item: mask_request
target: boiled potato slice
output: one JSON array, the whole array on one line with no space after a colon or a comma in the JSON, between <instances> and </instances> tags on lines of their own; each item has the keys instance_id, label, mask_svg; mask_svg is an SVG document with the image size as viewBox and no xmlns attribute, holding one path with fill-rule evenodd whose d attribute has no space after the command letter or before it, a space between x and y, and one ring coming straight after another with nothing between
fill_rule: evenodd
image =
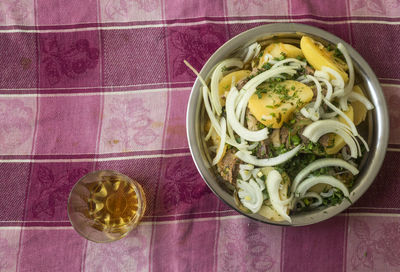
<instances>
[{"instance_id":1,"label":"boiled potato slice","mask_svg":"<svg viewBox=\"0 0 400 272\"><path fill-rule=\"evenodd\" d=\"M287 58L289 58L304 57L304 56L300 48L290 44L278 43L273 43L266 47L263 54L263 56L260 60L259 65L260 68L265 62L265 61L264 57L267 53L271 55L275 58L279 58L283 52Z\"/></svg>"},{"instance_id":2,"label":"boiled potato slice","mask_svg":"<svg viewBox=\"0 0 400 272\"><path fill-rule=\"evenodd\" d=\"M271 84L268 83L260 85L257 90L263 90L263 93L257 93L252 96L249 101L248 107L250 111L258 121L268 127L275 128L279 128L287 121L294 110L301 107L312 100L313 92L310 87L297 81L287 80L283 82Z\"/></svg>"},{"instance_id":3,"label":"boiled potato slice","mask_svg":"<svg viewBox=\"0 0 400 272\"><path fill-rule=\"evenodd\" d=\"M329 52L323 45L315 41L311 38L307 36L303 36L300 42L300 46L303 53L306 59L310 65L317 70L321 70L324 65L338 72L342 77L345 83L349 82L348 81L348 76L344 69L345 65L342 61L338 59L333 56L333 52ZM332 80L335 77L331 77Z\"/></svg>"},{"instance_id":4,"label":"boiled potato slice","mask_svg":"<svg viewBox=\"0 0 400 272\"><path fill-rule=\"evenodd\" d=\"M354 119L353 121L356 126L360 124L360 123L364 121L367 115L367 110L364 104L358 101L353 101L351 104L353 108L354 114ZM365 96L361 88L357 85L355 87L354 85L353 91L363 96Z\"/></svg>"},{"instance_id":5,"label":"boiled potato slice","mask_svg":"<svg viewBox=\"0 0 400 272\"><path fill-rule=\"evenodd\" d=\"M221 106L225 106L226 98L227 94L231 88L232 78L235 77L235 81L236 83L241 80L249 76L251 72L252 71L246 70L241 70L230 73L223 77L219 83L219 93Z\"/></svg>"},{"instance_id":6,"label":"boiled potato slice","mask_svg":"<svg viewBox=\"0 0 400 272\"><path fill-rule=\"evenodd\" d=\"M339 152L346 144L342 137L336 134L332 134L331 137L331 138L334 142L332 147L329 147L325 148L326 153L329 154L335 154ZM352 106L349 106L349 107L348 111L344 112L350 119L352 122L354 119L354 111ZM344 118L340 116L339 115L338 121L339 121L347 125L348 125Z\"/></svg>"}]
</instances>

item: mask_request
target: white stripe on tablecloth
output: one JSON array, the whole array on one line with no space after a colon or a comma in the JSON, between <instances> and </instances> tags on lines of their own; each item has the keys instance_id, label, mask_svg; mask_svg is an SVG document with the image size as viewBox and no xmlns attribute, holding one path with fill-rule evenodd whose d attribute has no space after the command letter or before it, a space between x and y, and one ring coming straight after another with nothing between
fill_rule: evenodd
<instances>
[{"instance_id":1,"label":"white stripe on tablecloth","mask_svg":"<svg viewBox=\"0 0 400 272\"><path fill-rule=\"evenodd\" d=\"M119 157L97 158L92 158L70 159L8 159L0 160L0 163L47 163L80 162L97 162L112 161L116 161L136 159L161 158L182 157L192 155L188 152L183 152L185 153L167 154L157 154L141 155L131 156Z\"/></svg>"},{"instance_id":2,"label":"white stripe on tablecloth","mask_svg":"<svg viewBox=\"0 0 400 272\"><path fill-rule=\"evenodd\" d=\"M195 82L178 82L178 84L191 84L187 87L180 87L148 89L119 91L93 92L67 93L43 94L32 93L30 94L0 94L0 98L9 98L38 97L58 97L81 96L109 95L123 95L131 92L136 94L149 93L165 92L169 90L172 91L185 91L191 88L191 85ZM58 88L58 90L78 90L99 89L104 88L108 89L117 88L125 88L141 86L143 85L128 85L126 86L115 86L111 87L107 86L103 87L93 87L71 88ZM11 91L30 91L37 90L37 88L8 89L0 88L0 90ZM400 88L400 84L394 84L382 83L381 86L386 87L391 87ZM40 90L46 90L49 88L40 88ZM159 84L164 84L163 82Z\"/></svg>"},{"instance_id":3,"label":"white stripe on tablecloth","mask_svg":"<svg viewBox=\"0 0 400 272\"><path fill-rule=\"evenodd\" d=\"M349 23L358 24L372 24L395 25L400 25L400 22L396 22L377 20L368 20L352 19L333 21L328 21L316 19L307 18L297 19L284 19L266 18L264 19L234 20L215 21L207 20L196 22L163 23L150 24L144 25L116 26L85 27L72 29L48 29L44 30L36 29L6 29L0 30L0 33L51 33L74 32L94 31L103 30L129 30L134 29L157 28L168 27L187 26L191 26L207 24L221 24L225 25L228 24L238 24L261 23L282 23L305 22L314 22L323 24L328 25L333 25Z\"/></svg>"}]
</instances>

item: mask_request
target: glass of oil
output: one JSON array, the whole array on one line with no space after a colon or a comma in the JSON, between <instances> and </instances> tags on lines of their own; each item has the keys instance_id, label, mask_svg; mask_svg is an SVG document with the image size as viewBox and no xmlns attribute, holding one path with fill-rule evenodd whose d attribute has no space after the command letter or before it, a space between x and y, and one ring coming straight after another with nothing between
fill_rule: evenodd
<instances>
[{"instance_id":1,"label":"glass of oil","mask_svg":"<svg viewBox=\"0 0 400 272\"><path fill-rule=\"evenodd\" d=\"M111 242L122 238L128 234L131 230L137 226L144 214L146 206L145 194L140 184L127 176L118 172L110 170L100 170L88 174L81 178L74 186L70 194L68 202L68 215L71 223L76 231L85 238L95 242Z\"/></svg>"}]
</instances>

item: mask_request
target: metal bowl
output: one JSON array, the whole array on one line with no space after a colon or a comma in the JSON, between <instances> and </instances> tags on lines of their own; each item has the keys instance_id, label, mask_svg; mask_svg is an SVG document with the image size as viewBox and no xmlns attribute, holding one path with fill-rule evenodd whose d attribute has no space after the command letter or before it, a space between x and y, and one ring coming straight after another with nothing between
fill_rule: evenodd
<instances>
[{"instance_id":1,"label":"metal bowl","mask_svg":"<svg viewBox=\"0 0 400 272\"><path fill-rule=\"evenodd\" d=\"M223 182L219 181L206 155L202 139L203 135L202 129L203 121L201 115L203 106L200 89L201 83L196 79L188 102L187 117L187 136L192 156L198 170L210 189L221 199L231 207L240 213L252 219L271 224L300 226L313 224L327 219L343 211L363 195L374 180L383 162L388 142L389 128L388 113L386 103L378 79L365 60L348 44L336 36L325 31L311 26L300 24L287 23L283 24L269 24L253 28L234 37L219 48L209 59L203 67L199 75L206 79L215 65L222 60L240 53L249 45L254 42L282 41L294 43L303 35L307 35L324 44L336 44L340 42L345 45L353 61L357 79L361 83L366 94L375 105L375 109L369 112L362 132L368 140L370 151L365 154L360 165L360 173L350 194L351 203L345 200L339 205L323 208L308 212L300 213L292 216L292 223L284 221L280 222L271 221L257 214L247 214L237 208L232 194Z\"/></svg>"}]
</instances>

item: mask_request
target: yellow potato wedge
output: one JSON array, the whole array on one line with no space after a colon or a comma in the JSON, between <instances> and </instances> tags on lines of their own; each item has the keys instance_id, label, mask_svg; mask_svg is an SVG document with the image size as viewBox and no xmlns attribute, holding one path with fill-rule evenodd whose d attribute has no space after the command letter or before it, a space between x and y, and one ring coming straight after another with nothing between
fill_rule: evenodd
<instances>
[{"instance_id":1,"label":"yellow potato wedge","mask_svg":"<svg viewBox=\"0 0 400 272\"><path fill-rule=\"evenodd\" d=\"M329 52L321 43L315 41L311 38L307 36L303 36L300 42L300 46L303 53L305 57L308 62L313 68L317 70L321 70L324 65L338 72L342 77L345 83L349 82L348 81L348 75L345 70L345 63L337 58L333 57L333 52ZM335 77L331 77L332 80Z\"/></svg>"},{"instance_id":2,"label":"yellow potato wedge","mask_svg":"<svg viewBox=\"0 0 400 272\"><path fill-rule=\"evenodd\" d=\"M241 70L230 73L223 77L219 83L219 93L221 106L225 106L226 98L227 94L231 88L232 78L235 77L235 83L249 76L251 72L252 71L246 70Z\"/></svg>"},{"instance_id":3,"label":"yellow potato wedge","mask_svg":"<svg viewBox=\"0 0 400 272\"><path fill-rule=\"evenodd\" d=\"M326 153L329 154L335 154L339 152L346 144L342 137L338 136L340 135L333 134L332 133L331 138L334 142L332 147L329 147L325 148ZM349 106L349 110L345 112L344 112L350 119L352 122L354 119L354 111L352 106ZM338 121L339 121L347 125L347 123L343 117L339 116Z\"/></svg>"},{"instance_id":4,"label":"yellow potato wedge","mask_svg":"<svg viewBox=\"0 0 400 272\"><path fill-rule=\"evenodd\" d=\"M287 121L294 110L301 107L312 100L313 92L310 87L297 81L287 80L286 81L278 83L271 87L268 83L260 85L258 89L263 91L263 93L257 93L252 96L249 101L248 107L250 111L258 121L268 127L275 128L279 128Z\"/></svg>"},{"instance_id":5,"label":"yellow potato wedge","mask_svg":"<svg viewBox=\"0 0 400 272\"><path fill-rule=\"evenodd\" d=\"M262 56L259 63L259 67L261 67L265 62L264 56L268 53L269 54L273 56L274 58L278 58L284 53L287 58L289 58L304 57L304 56L300 48L290 44L278 43L275 43L271 44L265 48L263 54L263 58Z\"/></svg>"},{"instance_id":6,"label":"yellow potato wedge","mask_svg":"<svg viewBox=\"0 0 400 272\"><path fill-rule=\"evenodd\" d=\"M367 114L367 110L364 104L358 101L352 101L351 104L353 108L354 114L354 119L353 121L356 126L358 125L366 119ZM353 91L365 97L365 96L361 88L357 85L353 87Z\"/></svg>"}]
</instances>

